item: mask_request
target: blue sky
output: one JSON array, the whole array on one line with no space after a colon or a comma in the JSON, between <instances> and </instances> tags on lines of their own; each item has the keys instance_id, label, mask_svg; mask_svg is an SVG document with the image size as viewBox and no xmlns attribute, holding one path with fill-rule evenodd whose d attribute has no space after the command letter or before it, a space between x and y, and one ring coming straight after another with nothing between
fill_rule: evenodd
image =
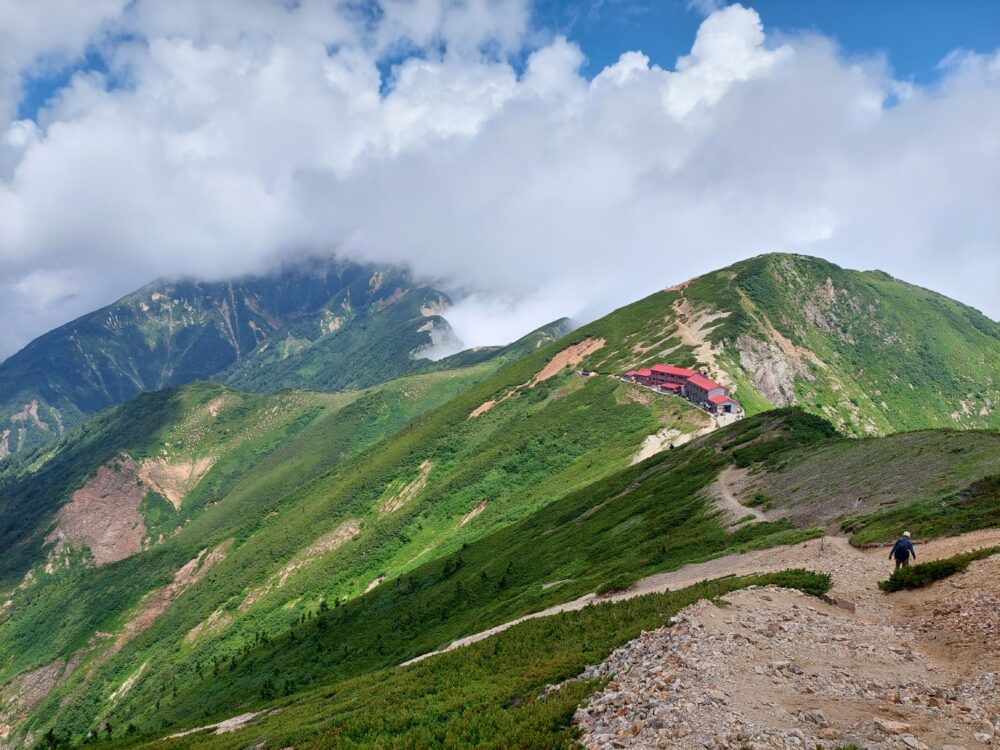
<instances>
[{"instance_id":1,"label":"blue sky","mask_svg":"<svg viewBox=\"0 0 1000 750\"><path fill-rule=\"evenodd\" d=\"M265 270L290 252L338 252L368 261L402 263L469 301L449 314L467 345L499 344L562 314L586 320L663 287L764 251L815 254L849 268L877 268L999 315L1000 181L1000 0L771 0L721 7L708 0L365 0L370 16L335 0L101 0L44 0L0 17L0 313L0 358L42 332L160 277L183 275L217 279ZM651 257L670 258L651 270Z\"/></svg>"},{"instance_id":2,"label":"blue sky","mask_svg":"<svg viewBox=\"0 0 1000 750\"><path fill-rule=\"evenodd\" d=\"M760 0L747 3L758 11L769 33L817 32L838 41L847 56L884 54L896 79L922 83L934 82L939 73L938 64L950 52L958 48L987 54L1000 44L1000 0L961 0L957 2L934 0ZM579 45L587 57L583 72L589 78L616 61L623 51L640 50L649 56L652 63L671 69L679 56L689 53L692 40L709 6L686 0L539 0L533 4L533 21L548 33L561 34ZM25 79L18 117L35 119L39 108L79 70L105 70L104 60L92 47L85 55L67 67Z\"/></svg>"},{"instance_id":3,"label":"blue sky","mask_svg":"<svg viewBox=\"0 0 1000 750\"><path fill-rule=\"evenodd\" d=\"M768 32L817 32L837 40L847 54L867 55L885 53L897 78L923 83L934 80L938 63L952 50L965 49L986 54L1000 45L1000 0L760 0L746 3L758 11ZM541 24L564 34L581 45L588 58L587 69L592 75L617 59L622 50L642 49L656 64L671 68L677 57L686 54L704 13L687 0L584 0L575 3L562 0L540 0L535 11Z\"/></svg>"}]
</instances>

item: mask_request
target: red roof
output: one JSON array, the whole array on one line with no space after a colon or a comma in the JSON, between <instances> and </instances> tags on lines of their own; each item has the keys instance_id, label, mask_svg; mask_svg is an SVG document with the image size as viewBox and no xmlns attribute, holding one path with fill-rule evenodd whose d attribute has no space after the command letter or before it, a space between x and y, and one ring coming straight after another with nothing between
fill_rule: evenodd
<instances>
[{"instance_id":1,"label":"red roof","mask_svg":"<svg viewBox=\"0 0 1000 750\"><path fill-rule=\"evenodd\" d=\"M721 385L697 373L688 378L688 382L707 391L723 388Z\"/></svg>"},{"instance_id":2,"label":"red roof","mask_svg":"<svg viewBox=\"0 0 1000 750\"><path fill-rule=\"evenodd\" d=\"M646 368L642 368L635 372L639 377L649 377L651 374L651 370Z\"/></svg>"},{"instance_id":3,"label":"red roof","mask_svg":"<svg viewBox=\"0 0 1000 750\"><path fill-rule=\"evenodd\" d=\"M677 383L664 383L659 386L660 389L673 390L681 390L684 385Z\"/></svg>"},{"instance_id":4,"label":"red roof","mask_svg":"<svg viewBox=\"0 0 1000 750\"><path fill-rule=\"evenodd\" d=\"M637 374L635 370L631 370L626 373L626 376L633 376Z\"/></svg>"},{"instance_id":5,"label":"red roof","mask_svg":"<svg viewBox=\"0 0 1000 750\"><path fill-rule=\"evenodd\" d=\"M737 403L739 402L735 400L728 396L720 394L709 396L708 400L715 404L722 404L728 402Z\"/></svg>"},{"instance_id":6,"label":"red roof","mask_svg":"<svg viewBox=\"0 0 1000 750\"><path fill-rule=\"evenodd\" d=\"M688 378L696 374L695 371L676 366L670 365L656 364L651 369L655 371L686 378Z\"/></svg>"}]
</instances>

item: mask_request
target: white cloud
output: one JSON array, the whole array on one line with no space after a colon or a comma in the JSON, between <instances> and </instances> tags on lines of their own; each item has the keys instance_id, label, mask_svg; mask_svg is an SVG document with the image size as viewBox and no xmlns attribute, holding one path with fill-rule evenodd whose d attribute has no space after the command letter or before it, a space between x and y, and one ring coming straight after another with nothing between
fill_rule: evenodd
<instances>
[{"instance_id":1,"label":"white cloud","mask_svg":"<svg viewBox=\"0 0 1000 750\"><path fill-rule=\"evenodd\" d=\"M785 250L820 254L847 266L877 267L975 304L997 317L1000 157L1000 54L955 53L942 63L940 82L927 87L891 79L885 59L847 60L821 35L769 38L755 11L733 4L706 17L688 54L669 69L651 64L642 51L629 51L590 81L580 74L584 54L562 37L525 49L539 34L529 27L527 4L484 0L384 0L377 14L318 0L297 3L187 0L95 3L86 13L53 1L17 4L17 27L0 11L0 40L17 39L17 53L3 58L0 80L10 82L47 59L71 60L90 44L102 51L110 71L78 73L34 122L15 122L12 107L0 108L0 346L1 357L45 330L160 275L186 273L215 278L252 271L289 252L338 250L367 260L408 262L419 272L476 294L453 313L455 327L468 344L498 343L563 314L585 319L681 279L759 252ZM399 60L386 81L378 71L387 54ZM514 67L507 55L528 53L524 71Z\"/></svg>"}]
</instances>

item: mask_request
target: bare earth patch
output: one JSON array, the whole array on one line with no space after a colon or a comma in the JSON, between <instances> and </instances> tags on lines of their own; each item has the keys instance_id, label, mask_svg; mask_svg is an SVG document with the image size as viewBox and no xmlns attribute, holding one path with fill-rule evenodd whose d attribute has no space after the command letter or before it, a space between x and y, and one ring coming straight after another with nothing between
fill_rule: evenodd
<instances>
[{"instance_id":1,"label":"bare earth patch","mask_svg":"<svg viewBox=\"0 0 1000 750\"><path fill-rule=\"evenodd\" d=\"M56 543L55 553L61 552L66 546L77 547L86 546L91 551L95 565L100 566L126 558L139 552L146 530L143 516L138 511L147 491L139 479L139 469L135 462L124 453L117 458L100 467L95 475L73 494L71 501L60 508L56 515L57 526L46 539L46 543Z\"/></svg>"},{"instance_id":2,"label":"bare earth patch","mask_svg":"<svg viewBox=\"0 0 1000 750\"><path fill-rule=\"evenodd\" d=\"M233 621L233 616L220 608L215 610L203 621L194 626L186 635L184 639L185 643L192 643L198 639L202 634L207 635L218 633L225 629Z\"/></svg>"},{"instance_id":3,"label":"bare earth patch","mask_svg":"<svg viewBox=\"0 0 1000 750\"><path fill-rule=\"evenodd\" d=\"M195 488L216 462L216 457L208 456L189 461L171 463L161 459L145 459L139 466L139 478L167 500L178 510L186 495Z\"/></svg>"},{"instance_id":4,"label":"bare earth patch","mask_svg":"<svg viewBox=\"0 0 1000 750\"><path fill-rule=\"evenodd\" d=\"M682 431L672 428L666 428L646 437L642 446L631 459L630 464L634 465L663 451L673 444L673 441L682 435Z\"/></svg>"},{"instance_id":5,"label":"bare earth patch","mask_svg":"<svg viewBox=\"0 0 1000 750\"><path fill-rule=\"evenodd\" d=\"M469 418L474 418L482 415L504 401L512 397L525 388L533 388L540 383L557 375L566 367L579 365L583 360L604 347L606 341L602 338L598 339L588 338L581 342L570 346L556 354L546 365L527 382L520 385L510 391L500 399L490 399L469 413Z\"/></svg>"},{"instance_id":6,"label":"bare earth patch","mask_svg":"<svg viewBox=\"0 0 1000 750\"><path fill-rule=\"evenodd\" d=\"M379 517L382 518L398 510L415 497L426 484L433 465L430 461L421 462L419 475L413 480L406 484L391 496L381 503L378 510Z\"/></svg>"},{"instance_id":7,"label":"bare earth patch","mask_svg":"<svg viewBox=\"0 0 1000 750\"><path fill-rule=\"evenodd\" d=\"M360 533L360 519L349 519L331 531L317 539L307 547L299 552L276 574L263 585L252 590L238 607L242 611L247 610L274 588L281 588L293 573L326 554L335 550Z\"/></svg>"},{"instance_id":8,"label":"bare earth patch","mask_svg":"<svg viewBox=\"0 0 1000 750\"><path fill-rule=\"evenodd\" d=\"M464 515L458 526L462 527L471 521L484 511L487 506L487 500L483 499Z\"/></svg>"},{"instance_id":9,"label":"bare earth patch","mask_svg":"<svg viewBox=\"0 0 1000 750\"><path fill-rule=\"evenodd\" d=\"M577 344L568 347L557 354L529 381L528 387L532 387L559 374L565 367L578 365L587 357L604 347L606 342L604 338L596 339L589 338Z\"/></svg>"},{"instance_id":10,"label":"bare earth patch","mask_svg":"<svg viewBox=\"0 0 1000 750\"><path fill-rule=\"evenodd\" d=\"M62 680L69 676L71 670L63 659L58 659L49 664L19 675L0 688L0 741L5 741L56 686Z\"/></svg>"},{"instance_id":11,"label":"bare earth patch","mask_svg":"<svg viewBox=\"0 0 1000 750\"><path fill-rule=\"evenodd\" d=\"M212 730L216 735L232 732L247 726L255 719L260 716L261 717L277 713L277 711L267 711L263 712L249 712L212 724L198 727L186 730L169 735L164 739L171 739L184 737L191 734L203 731Z\"/></svg>"},{"instance_id":12,"label":"bare earth patch","mask_svg":"<svg viewBox=\"0 0 1000 750\"><path fill-rule=\"evenodd\" d=\"M173 580L165 586L150 593L136 616L123 627L108 650L95 662L91 669L95 669L121 650L132 639L150 627L163 612L181 595L205 576L209 570L226 556L231 543L227 541L211 551L203 550L174 573Z\"/></svg>"}]
</instances>

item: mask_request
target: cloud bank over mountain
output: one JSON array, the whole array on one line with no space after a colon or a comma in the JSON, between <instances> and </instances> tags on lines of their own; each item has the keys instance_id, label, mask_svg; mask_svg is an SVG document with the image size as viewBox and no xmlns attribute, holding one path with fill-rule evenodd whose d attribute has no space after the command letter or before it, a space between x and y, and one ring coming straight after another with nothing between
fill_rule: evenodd
<instances>
[{"instance_id":1,"label":"cloud bank over mountain","mask_svg":"<svg viewBox=\"0 0 1000 750\"><path fill-rule=\"evenodd\" d=\"M335 252L366 260L401 262L472 295L451 314L466 344L498 343L561 314L588 318L668 284L752 254L780 250L816 254L853 267L879 267L999 315L1000 130L987 124L1000 122L1000 51L987 56L957 51L943 61L937 82L923 87L895 79L885 58L850 59L823 35L770 35L754 9L731 4L706 16L688 54L666 70L635 49L590 79L581 74L584 53L571 42L535 26L528 2L385 0L376 3L108 0L93 2L0 0L0 306L0 357L9 355L31 338L158 276L186 274L215 279L260 270L292 254ZM26 79L56 75L68 66L78 69L33 118L18 113Z\"/></svg>"}]
</instances>

